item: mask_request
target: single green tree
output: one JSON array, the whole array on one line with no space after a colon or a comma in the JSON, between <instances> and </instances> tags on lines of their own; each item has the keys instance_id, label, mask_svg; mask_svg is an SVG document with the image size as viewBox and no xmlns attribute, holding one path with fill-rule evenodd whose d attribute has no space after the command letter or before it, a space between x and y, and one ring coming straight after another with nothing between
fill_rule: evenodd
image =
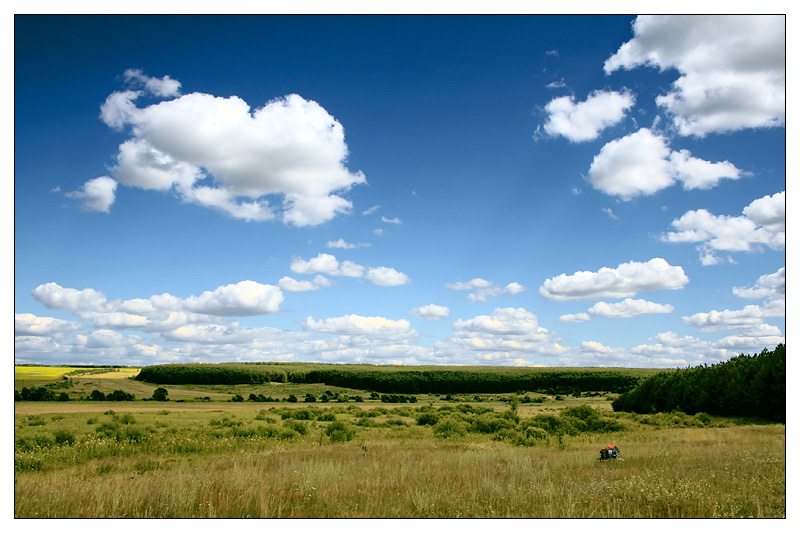
<instances>
[{"instance_id":1,"label":"single green tree","mask_svg":"<svg viewBox=\"0 0 800 533\"><path fill-rule=\"evenodd\" d=\"M160 387L155 389L152 395L152 400L157 401L168 401L168 391L164 388Z\"/></svg>"}]
</instances>

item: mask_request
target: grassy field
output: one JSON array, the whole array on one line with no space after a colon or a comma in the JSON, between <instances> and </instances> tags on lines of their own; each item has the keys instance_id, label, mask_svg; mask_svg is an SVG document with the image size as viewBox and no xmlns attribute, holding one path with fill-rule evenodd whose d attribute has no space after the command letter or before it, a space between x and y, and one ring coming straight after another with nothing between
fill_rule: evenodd
<instances>
[{"instance_id":1,"label":"grassy field","mask_svg":"<svg viewBox=\"0 0 800 533\"><path fill-rule=\"evenodd\" d=\"M449 402L438 396L420 395L417 404L388 404L372 400L361 403L227 402L234 392L247 396L251 390L275 397L324 392L325 385L279 385L211 387L169 386L170 402L15 402L15 517L425 517L549 517L572 518L679 517L784 517L786 513L785 425L683 414L643 415L612 413L606 395L517 404L499 396L465 397ZM544 433L528 425L539 416L559 417L582 405L591 406L593 417L620 425L619 432L584 431L571 434ZM143 383L96 374L73 378L83 390L99 387L140 391L136 398L150 397ZM598 462L599 449L612 442L621 448L624 461ZM218 398L207 402L193 399L205 396ZM330 390L343 396L354 391Z\"/></svg>"}]
</instances>

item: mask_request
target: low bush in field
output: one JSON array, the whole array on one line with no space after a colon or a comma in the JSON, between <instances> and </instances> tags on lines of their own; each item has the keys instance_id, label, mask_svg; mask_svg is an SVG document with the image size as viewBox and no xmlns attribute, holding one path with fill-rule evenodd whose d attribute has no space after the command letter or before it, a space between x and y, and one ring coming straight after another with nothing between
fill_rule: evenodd
<instances>
[{"instance_id":1,"label":"low bush in field","mask_svg":"<svg viewBox=\"0 0 800 533\"><path fill-rule=\"evenodd\" d=\"M452 438L464 436L467 432L467 424L462 420L454 416L447 416L436 423L433 427L433 432L437 437L446 438Z\"/></svg>"},{"instance_id":2,"label":"low bush in field","mask_svg":"<svg viewBox=\"0 0 800 533\"><path fill-rule=\"evenodd\" d=\"M337 421L330 424L325 430L325 435L329 437L331 441L335 443L342 442L348 442L354 438L356 431L353 427L346 423L341 421Z\"/></svg>"},{"instance_id":3,"label":"low bush in field","mask_svg":"<svg viewBox=\"0 0 800 533\"><path fill-rule=\"evenodd\" d=\"M438 422L439 418L435 413L426 412L421 414L417 417L417 425L423 425L434 426Z\"/></svg>"},{"instance_id":4,"label":"low bush in field","mask_svg":"<svg viewBox=\"0 0 800 533\"><path fill-rule=\"evenodd\" d=\"M308 431L308 426L301 421L297 420L287 420L283 423L285 427L301 435L306 435Z\"/></svg>"},{"instance_id":5,"label":"low bush in field","mask_svg":"<svg viewBox=\"0 0 800 533\"><path fill-rule=\"evenodd\" d=\"M60 445L71 445L75 443L76 437L74 433L70 431L63 429L58 429L53 434L55 444Z\"/></svg>"}]
</instances>

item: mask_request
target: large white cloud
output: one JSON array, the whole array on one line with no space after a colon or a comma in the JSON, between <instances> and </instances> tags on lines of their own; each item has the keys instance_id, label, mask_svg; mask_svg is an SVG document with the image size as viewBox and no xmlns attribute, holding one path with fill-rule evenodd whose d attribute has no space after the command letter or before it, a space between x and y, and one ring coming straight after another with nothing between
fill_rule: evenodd
<instances>
[{"instance_id":1,"label":"large white cloud","mask_svg":"<svg viewBox=\"0 0 800 533\"><path fill-rule=\"evenodd\" d=\"M496 308L491 316L483 315L466 320L459 319L453 325L453 329L475 332L488 333L498 335L522 335L539 332L538 317L534 314L522 308Z\"/></svg>"},{"instance_id":2,"label":"large white cloud","mask_svg":"<svg viewBox=\"0 0 800 533\"><path fill-rule=\"evenodd\" d=\"M539 326L537 316L523 308L496 308L491 315L483 315L468 319L460 319L453 323L453 333L447 338L434 344L435 357L453 364L524 365L535 365L531 358L538 357L552 358L565 353L566 349L559 345L551 332Z\"/></svg>"},{"instance_id":3,"label":"large white cloud","mask_svg":"<svg viewBox=\"0 0 800 533\"><path fill-rule=\"evenodd\" d=\"M409 284L411 281L408 275L389 267L366 267L350 261L339 262L332 254L319 253L316 257L306 260L294 257L289 268L294 272L300 274L325 274L336 276L363 278L378 286L395 286Z\"/></svg>"},{"instance_id":4,"label":"large white cloud","mask_svg":"<svg viewBox=\"0 0 800 533\"><path fill-rule=\"evenodd\" d=\"M380 286L398 286L410 283L411 281L408 275L389 267L377 267L373 268L368 268L365 278L374 284Z\"/></svg>"},{"instance_id":5,"label":"large white cloud","mask_svg":"<svg viewBox=\"0 0 800 533\"><path fill-rule=\"evenodd\" d=\"M134 328L149 331L164 331L192 323L209 322L208 316L247 316L277 313L284 296L278 287L247 280L237 283L219 287L212 291L205 291L200 295L182 299L169 294L155 295L148 299L117 300L109 301L103 293L90 288L79 290L64 287L52 282L38 286L32 292L33 297L48 308L68 310L80 318L90 320L94 327L107 328Z\"/></svg>"},{"instance_id":6,"label":"large white cloud","mask_svg":"<svg viewBox=\"0 0 800 533\"><path fill-rule=\"evenodd\" d=\"M32 336L55 337L63 336L82 328L78 323L50 317L40 317L29 313L15 314L15 323L14 330L15 336Z\"/></svg>"},{"instance_id":7,"label":"large white cloud","mask_svg":"<svg viewBox=\"0 0 800 533\"><path fill-rule=\"evenodd\" d=\"M160 79L151 78L138 71L128 70L126 80L137 85L137 90L118 91L110 95L101 109L101 117L110 127L121 130L129 126L131 138L122 144L111 174L120 184L148 189L173 190L185 201L217 209L233 217L253 221L268 220L278 217L286 223L301 226L319 225L351 209L352 203L341 195L354 185L366 183L363 173L349 171L345 166L348 153L342 125L317 103L294 94L273 100L253 111L247 103L235 96L225 98L201 93L179 94L180 83L166 76ZM144 94L173 98L145 107L136 107L136 101ZM276 202L274 196L283 197Z\"/></svg>"},{"instance_id":8,"label":"large white cloud","mask_svg":"<svg viewBox=\"0 0 800 533\"><path fill-rule=\"evenodd\" d=\"M673 266L660 257L644 263L632 261L620 265L616 268L603 267L598 272L580 271L570 275L563 274L546 280L539 289L540 296L551 301L561 301L583 299L622 298L633 297L636 293L645 291L681 289L690 281L680 266Z\"/></svg>"},{"instance_id":9,"label":"large white cloud","mask_svg":"<svg viewBox=\"0 0 800 533\"><path fill-rule=\"evenodd\" d=\"M675 231L665 233L660 237L664 242L677 243L701 243L698 248L703 259L703 265L715 264L719 261L713 251L744 252L759 251L764 246L777 250L785 248L785 191L755 200L743 210L744 216L735 216L715 215L704 209L689 211L671 223Z\"/></svg>"},{"instance_id":10,"label":"large white cloud","mask_svg":"<svg viewBox=\"0 0 800 533\"><path fill-rule=\"evenodd\" d=\"M641 299L626 298L625 300L616 303L598 302L589 309L588 313L595 316L610 318L627 318L647 314L671 313L675 308L671 305L652 302Z\"/></svg>"},{"instance_id":11,"label":"large white cloud","mask_svg":"<svg viewBox=\"0 0 800 533\"><path fill-rule=\"evenodd\" d=\"M636 132L606 144L594 158L588 173L588 180L594 188L610 195L617 196L624 200L630 200L635 197L651 195L680 181L685 189L708 189L716 186L721 179L738 179L743 173L728 161L713 163L692 156L688 150L671 151L664 136L655 134L649 128L642 128Z\"/></svg>"},{"instance_id":12,"label":"large white cloud","mask_svg":"<svg viewBox=\"0 0 800 533\"><path fill-rule=\"evenodd\" d=\"M761 299L769 301L785 299L786 287L786 283L785 266L774 273L760 276L753 288L735 287L732 292L739 297L749 299Z\"/></svg>"},{"instance_id":13,"label":"large white cloud","mask_svg":"<svg viewBox=\"0 0 800 533\"><path fill-rule=\"evenodd\" d=\"M740 330L749 332L756 331L763 332L763 328L768 328L768 334L780 334L780 330L776 327L765 324L765 319L776 316L774 312L757 305L749 305L739 310L713 311L682 317L682 321L688 325L698 328L702 331L710 332L729 329Z\"/></svg>"},{"instance_id":14,"label":"large white cloud","mask_svg":"<svg viewBox=\"0 0 800 533\"><path fill-rule=\"evenodd\" d=\"M404 319L393 320L378 316L362 316L352 314L339 317L334 317L321 320L315 320L309 316L301 325L305 331L310 331L340 335L362 335L370 337L387 337L395 339L412 339L418 337L418 333L411 328L410 322Z\"/></svg>"},{"instance_id":15,"label":"large white cloud","mask_svg":"<svg viewBox=\"0 0 800 533\"><path fill-rule=\"evenodd\" d=\"M642 65L656 67L662 70L677 69L681 76L673 83L671 91L657 98L657 103L669 112L680 134L701 136L713 132L723 132L749 128L777 126L785 123L785 64L786 60L785 15L670 16L639 16L633 24L634 38L624 44L604 63L606 74L619 69L632 69Z\"/></svg>"},{"instance_id":16,"label":"large white cloud","mask_svg":"<svg viewBox=\"0 0 800 533\"><path fill-rule=\"evenodd\" d=\"M551 136L563 136L573 142L581 142L596 139L603 129L615 125L623 119L626 111L634 105L636 99L631 93L610 91L595 91L585 101L576 103L573 97L567 96L555 98L546 105L545 110L549 115L548 121L544 126L544 131Z\"/></svg>"},{"instance_id":17,"label":"large white cloud","mask_svg":"<svg viewBox=\"0 0 800 533\"><path fill-rule=\"evenodd\" d=\"M284 298L280 288L271 285L258 283L250 280L219 287L212 291L203 292L199 297L191 296L184 301L184 308L192 312L220 316L245 316L277 313L280 305Z\"/></svg>"}]
</instances>

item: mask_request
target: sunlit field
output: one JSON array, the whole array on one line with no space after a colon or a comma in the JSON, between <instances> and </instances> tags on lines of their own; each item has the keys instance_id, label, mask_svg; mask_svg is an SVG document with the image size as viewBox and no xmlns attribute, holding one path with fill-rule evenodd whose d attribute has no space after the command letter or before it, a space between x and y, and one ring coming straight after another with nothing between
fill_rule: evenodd
<instances>
[{"instance_id":1,"label":"sunlit field","mask_svg":"<svg viewBox=\"0 0 800 533\"><path fill-rule=\"evenodd\" d=\"M245 386L199 390L168 386L170 401L96 402L15 402L15 517L379 517L785 517L785 425L681 413L650 415L612 413L606 395L555 398L536 394L536 403L519 403L517 395L443 397L422 394L416 404L395 404L376 401L311 403L193 400L189 398L247 392ZM623 460L599 462L599 449L611 443L621 448ZM252 388L285 398L286 387L298 394L300 385L265 385ZM96 383L141 387L146 384L97 376L86 377ZM329 390L344 399L345 391Z\"/></svg>"}]
</instances>

